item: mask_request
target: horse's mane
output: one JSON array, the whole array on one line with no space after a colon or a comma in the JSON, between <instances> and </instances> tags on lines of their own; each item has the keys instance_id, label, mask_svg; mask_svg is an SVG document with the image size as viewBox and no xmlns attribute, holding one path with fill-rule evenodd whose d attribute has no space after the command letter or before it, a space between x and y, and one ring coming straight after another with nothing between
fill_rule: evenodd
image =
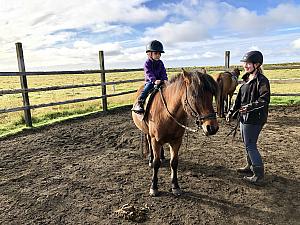
<instances>
[{"instance_id":1,"label":"horse's mane","mask_svg":"<svg viewBox=\"0 0 300 225\"><path fill-rule=\"evenodd\" d=\"M239 77L240 74L240 70L238 68L234 68L232 72L233 73L234 73L236 77Z\"/></svg>"},{"instance_id":2,"label":"horse's mane","mask_svg":"<svg viewBox=\"0 0 300 225\"><path fill-rule=\"evenodd\" d=\"M218 88L216 83L213 78L209 75L205 73L203 73L197 70L192 70L194 71L189 72L191 81L189 89L190 87L191 92L197 93L202 96L203 96L204 92L209 92L213 94L215 97L217 94ZM170 85L176 83L176 88L181 88L184 83L183 74L181 73L175 74L177 75L172 76L169 82Z\"/></svg>"}]
</instances>

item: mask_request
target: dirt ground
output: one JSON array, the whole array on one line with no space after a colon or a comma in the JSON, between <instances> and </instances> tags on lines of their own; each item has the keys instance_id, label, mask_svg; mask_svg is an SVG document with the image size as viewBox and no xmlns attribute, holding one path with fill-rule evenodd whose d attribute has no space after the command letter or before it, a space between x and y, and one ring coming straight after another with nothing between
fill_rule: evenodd
<instances>
[{"instance_id":1,"label":"dirt ground","mask_svg":"<svg viewBox=\"0 0 300 225\"><path fill-rule=\"evenodd\" d=\"M0 141L0 224L10 225L23 224L146 224L239 224L243 225L270 224L295 225L300 223L300 106L271 108L268 124L264 128L259 140L259 145L266 169L266 181L263 186L247 185L234 170L245 163L242 141L238 138L225 138L232 125L220 120L220 130L216 135L209 138L189 132L180 150L179 169L179 183L184 193L179 198L170 194L170 170L168 164L159 170L159 197L150 197L148 194L152 172L147 163L141 156L139 145L140 133L131 120L130 107L125 107L113 110L109 113L99 113L82 118L67 121L40 129L24 132ZM170 155L166 150L167 159Z\"/></svg>"}]
</instances>

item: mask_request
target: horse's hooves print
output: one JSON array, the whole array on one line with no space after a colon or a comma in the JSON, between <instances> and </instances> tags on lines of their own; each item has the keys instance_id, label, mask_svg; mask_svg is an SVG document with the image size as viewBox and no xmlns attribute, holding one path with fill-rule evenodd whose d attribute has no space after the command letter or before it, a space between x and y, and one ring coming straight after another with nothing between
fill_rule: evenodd
<instances>
[{"instance_id":1,"label":"horse's hooves print","mask_svg":"<svg viewBox=\"0 0 300 225\"><path fill-rule=\"evenodd\" d=\"M157 195L159 194L158 189L154 189L150 188L149 195L153 197L159 196Z\"/></svg>"}]
</instances>

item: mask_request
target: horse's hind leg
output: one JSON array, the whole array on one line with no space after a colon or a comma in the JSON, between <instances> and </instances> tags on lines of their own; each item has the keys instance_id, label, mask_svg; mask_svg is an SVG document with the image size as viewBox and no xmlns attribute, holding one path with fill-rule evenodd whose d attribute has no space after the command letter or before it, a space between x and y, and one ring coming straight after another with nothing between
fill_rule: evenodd
<instances>
[{"instance_id":1,"label":"horse's hind leg","mask_svg":"<svg viewBox=\"0 0 300 225\"><path fill-rule=\"evenodd\" d=\"M225 102L225 108L224 106L225 110L225 113L227 113L229 108L227 107L229 107L228 102L228 96L226 93Z\"/></svg>"},{"instance_id":2,"label":"horse's hind leg","mask_svg":"<svg viewBox=\"0 0 300 225\"><path fill-rule=\"evenodd\" d=\"M149 167L152 167L153 157L153 150L151 144L151 139L149 135L145 135L146 139L146 148L148 149L147 154Z\"/></svg>"},{"instance_id":3,"label":"horse's hind leg","mask_svg":"<svg viewBox=\"0 0 300 225\"><path fill-rule=\"evenodd\" d=\"M178 153L182 140L176 140L176 142L170 143L171 148L170 151L171 158L170 159L171 175L172 193L177 196L181 195L181 193L182 193L178 183L177 173L178 163Z\"/></svg>"},{"instance_id":4,"label":"horse's hind leg","mask_svg":"<svg viewBox=\"0 0 300 225\"><path fill-rule=\"evenodd\" d=\"M151 142L153 153L153 164L152 162L153 169L153 173L151 185L149 194L151 195L149 196L157 196L158 194L158 171L160 167L161 163L160 159L160 155L161 145L153 138L152 140L151 138Z\"/></svg>"},{"instance_id":5,"label":"horse's hind leg","mask_svg":"<svg viewBox=\"0 0 300 225\"><path fill-rule=\"evenodd\" d=\"M230 94L229 97L229 103L228 112L230 110L231 106L232 98L233 94Z\"/></svg>"}]
</instances>

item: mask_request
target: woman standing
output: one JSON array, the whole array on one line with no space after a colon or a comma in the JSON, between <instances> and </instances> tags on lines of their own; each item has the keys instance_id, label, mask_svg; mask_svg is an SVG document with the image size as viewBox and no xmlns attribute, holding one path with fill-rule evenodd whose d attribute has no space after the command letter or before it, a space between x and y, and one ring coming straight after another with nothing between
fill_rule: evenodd
<instances>
[{"instance_id":1,"label":"woman standing","mask_svg":"<svg viewBox=\"0 0 300 225\"><path fill-rule=\"evenodd\" d=\"M240 128L242 139L244 143L246 151L247 163L245 167L236 170L240 173L252 173L252 176L245 176L244 179L252 183L258 183L262 181L264 177L264 166L263 161L257 147L257 140L264 124L266 123L268 114L268 108L270 100L270 88L269 81L263 74L261 67L263 63L263 54L259 51L250 51L245 54L241 61L243 63L243 67L246 73L242 78L244 82L240 88L234 104L227 115L225 120L230 121L231 116L238 110L240 114Z\"/></svg>"}]
</instances>

